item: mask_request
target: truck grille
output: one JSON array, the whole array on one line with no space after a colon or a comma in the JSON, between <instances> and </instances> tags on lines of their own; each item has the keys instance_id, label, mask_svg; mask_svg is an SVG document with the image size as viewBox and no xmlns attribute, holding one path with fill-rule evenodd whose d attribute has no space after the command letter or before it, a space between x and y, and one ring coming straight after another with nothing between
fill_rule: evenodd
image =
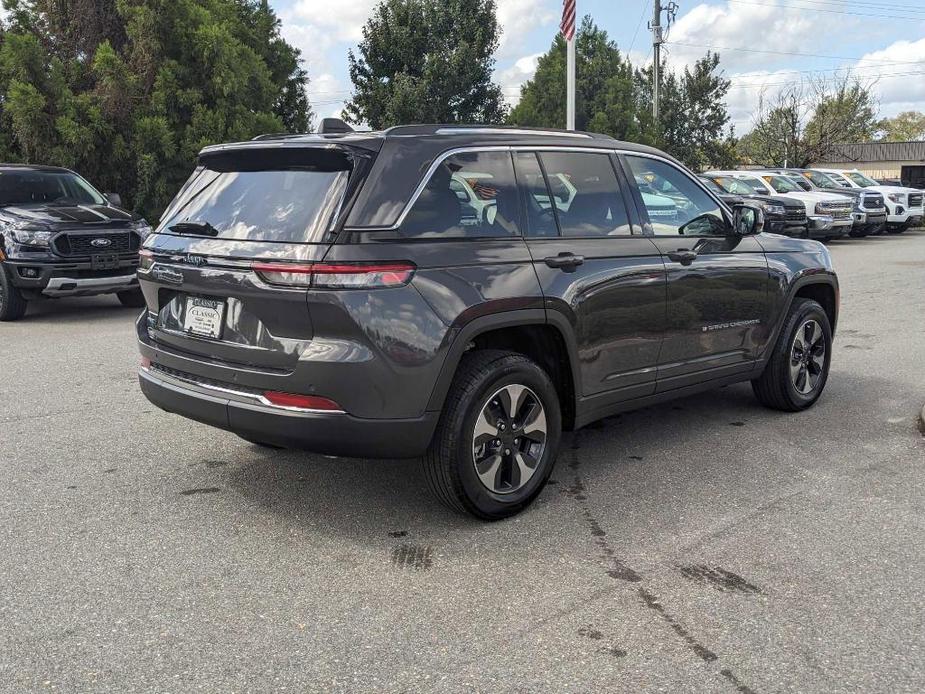
<instances>
[{"instance_id":1,"label":"truck grille","mask_svg":"<svg viewBox=\"0 0 925 694\"><path fill-rule=\"evenodd\" d=\"M862 203L865 209L879 209L884 207L884 200L882 196L876 195L878 196L864 196Z\"/></svg>"},{"instance_id":2,"label":"truck grille","mask_svg":"<svg viewBox=\"0 0 925 694\"><path fill-rule=\"evenodd\" d=\"M127 254L137 252L140 247L140 238L136 233L129 231L124 232L91 234L83 233L65 233L56 237L53 243L58 254L65 256L86 256L107 253ZM107 245L94 245L93 242L98 239L106 239L111 242Z\"/></svg>"},{"instance_id":3,"label":"truck grille","mask_svg":"<svg viewBox=\"0 0 925 694\"><path fill-rule=\"evenodd\" d=\"M918 207L922 206L923 200L923 193L911 193L908 197L908 205L911 207Z\"/></svg>"},{"instance_id":4,"label":"truck grille","mask_svg":"<svg viewBox=\"0 0 925 694\"><path fill-rule=\"evenodd\" d=\"M804 210L798 209L792 209L788 208L785 215L786 221L800 224L804 224L807 220L807 216Z\"/></svg>"}]
</instances>

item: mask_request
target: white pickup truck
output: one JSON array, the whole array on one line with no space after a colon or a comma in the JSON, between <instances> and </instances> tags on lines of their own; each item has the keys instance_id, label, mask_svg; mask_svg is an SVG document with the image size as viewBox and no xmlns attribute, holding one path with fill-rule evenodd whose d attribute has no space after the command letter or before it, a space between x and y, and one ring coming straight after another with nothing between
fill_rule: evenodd
<instances>
[{"instance_id":1,"label":"white pickup truck","mask_svg":"<svg viewBox=\"0 0 925 694\"><path fill-rule=\"evenodd\" d=\"M749 171L729 171L707 172L707 176L725 176L741 180L762 194L771 195L782 195L802 201L806 208L808 223L807 237L822 240L828 240L843 237L851 231L853 224L853 202L846 196L816 191L804 191L787 177L772 171ZM726 192L735 193L734 189Z\"/></svg>"},{"instance_id":2,"label":"white pickup truck","mask_svg":"<svg viewBox=\"0 0 925 694\"><path fill-rule=\"evenodd\" d=\"M818 168L816 170L827 174L846 188L861 188L874 190L883 194L888 213L887 222L887 230L891 233L901 233L907 229L921 223L925 217L923 206L925 199L925 191L899 186L884 186L857 170L833 169Z\"/></svg>"}]
</instances>

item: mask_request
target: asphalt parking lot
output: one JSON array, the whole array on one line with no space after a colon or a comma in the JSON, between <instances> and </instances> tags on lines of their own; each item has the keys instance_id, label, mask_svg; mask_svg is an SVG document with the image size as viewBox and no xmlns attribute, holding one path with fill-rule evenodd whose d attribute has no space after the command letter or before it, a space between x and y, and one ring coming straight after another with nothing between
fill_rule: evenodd
<instances>
[{"instance_id":1,"label":"asphalt parking lot","mask_svg":"<svg viewBox=\"0 0 925 694\"><path fill-rule=\"evenodd\" d=\"M831 248L842 284L842 311L829 385L817 408L797 416L771 412L756 405L747 386L735 386L606 420L567 438L551 484L531 510L512 520L488 525L453 515L428 496L413 462L354 461L259 449L225 433L160 412L137 389L133 315L110 298L60 301L35 308L20 323L0 325L0 691L186 692L199 691L771 692L922 691L925 685L925 446L917 416L925 400L925 230L894 236L835 242Z\"/></svg>"}]
</instances>

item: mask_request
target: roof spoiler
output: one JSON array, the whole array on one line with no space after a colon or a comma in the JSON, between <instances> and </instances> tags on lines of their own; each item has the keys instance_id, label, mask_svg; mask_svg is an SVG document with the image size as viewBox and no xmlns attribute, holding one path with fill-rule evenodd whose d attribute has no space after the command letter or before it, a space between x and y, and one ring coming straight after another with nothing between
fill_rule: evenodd
<instances>
[{"instance_id":1,"label":"roof spoiler","mask_svg":"<svg viewBox=\"0 0 925 694\"><path fill-rule=\"evenodd\" d=\"M317 132L320 134L332 134L349 133L354 132L353 128L341 119L332 117L322 119Z\"/></svg>"}]
</instances>

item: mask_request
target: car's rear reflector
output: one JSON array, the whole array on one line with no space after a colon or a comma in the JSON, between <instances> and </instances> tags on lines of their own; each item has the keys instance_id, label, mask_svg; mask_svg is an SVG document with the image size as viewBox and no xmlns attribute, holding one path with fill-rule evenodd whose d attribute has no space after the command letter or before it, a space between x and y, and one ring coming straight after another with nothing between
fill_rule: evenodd
<instances>
[{"instance_id":1,"label":"car's rear reflector","mask_svg":"<svg viewBox=\"0 0 925 694\"><path fill-rule=\"evenodd\" d=\"M318 396L303 395L272 391L267 391L262 395L268 402L276 406L310 410L335 411L341 411L340 406L330 399Z\"/></svg>"},{"instance_id":2,"label":"car's rear reflector","mask_svg":"<svg viewBox=\"0 0 925 694\"><path fill-rule=\"evenodd\" d=\"M385 263L326 263L304 264L269 262L256 262L252 264L253 270L268 283L284 286L342 289L351 288L382 288L402 286L410 282L416 266L409 262L398 261Z\"/></svg>"}]
</instances>

